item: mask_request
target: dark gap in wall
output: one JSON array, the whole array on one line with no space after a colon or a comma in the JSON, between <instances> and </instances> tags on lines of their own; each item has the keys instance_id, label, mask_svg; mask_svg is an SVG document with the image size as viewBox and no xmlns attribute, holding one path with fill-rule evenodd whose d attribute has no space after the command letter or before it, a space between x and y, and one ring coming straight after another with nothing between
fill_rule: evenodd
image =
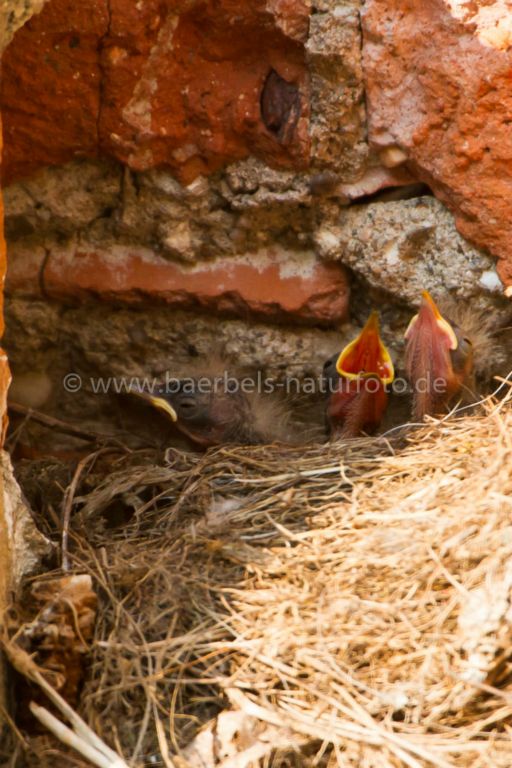
<instances>
[{"instance_id":1,"label":"dark gap in wall","mask_svg":"<svg viewBox=\"0 0 512 768\"><path fill-rule=\"evenodd\" d=\"M377 192L359 197L352 201L352 205L366 205L370 203L381 202L390 202L402 200L406 200L418 197L429 196L434 197L433 192L427 184L420 182L412 184L397 186L379 190Z\"/></svg>"},{"instance_id":2,"label":"dark gap in wall","mask_svg":"<svg viewBox=\"0 0 512 768\"><path fill-rule=\"evenodd\" d=\"M351 319L354 324L362 326L372 310L378 309L383 323L387 324L393 330L405 328L410 319L412 309L404 303L400 304L391 294L382 289L375 288L362 276L349 269L351 277L351 308L350 313Z\"/></svg>"}]
</instances>

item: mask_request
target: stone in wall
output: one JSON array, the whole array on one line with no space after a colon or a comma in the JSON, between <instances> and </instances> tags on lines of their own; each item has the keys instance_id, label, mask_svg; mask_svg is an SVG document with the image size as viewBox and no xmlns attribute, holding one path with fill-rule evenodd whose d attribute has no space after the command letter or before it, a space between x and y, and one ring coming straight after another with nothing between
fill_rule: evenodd
<instances>
[{"instance_id":1,"label":"stone in wall","mask_svg":"<svg viewBox=\"0 0 512 768\"><path fill-rule=\"evenodd\" d=\"M311 166L310 189L317 198L313 204L321 204L322 197L333 197L343 204L390 186L401 186L415 180L405 167L395 168L381 162L378 155L368 144L367 135L365 92L363 80L360 0L313 0L306 49L306 60L310 76L310 97L311 101L309 130L311 138Z\"/></svg>"},{"instance_id":2,"label":"stone in wall","mask_svg":"<svg viewBox=\"0 0 512 768\"><path fill-rule=\"evenodd\" d=\"M367 0L362 14L364 39L363 53L366 84L370 144L385 154L401 154L416 175L425 180L454 213L458 230L469 240L488 249L498 260L498 272L506 286L512 286L512 233L509 210L512 193L512 95L510 76L512 65L512 30L509 5L498 0L479 0L463 3L452 0Z\"/></svg>"},{"instance_id":3,"label":"stone in wall","mask_svg":"<svg viewBox=\"0 0 512 768\"><path fill-rule=\"evenodd\" d=\"M311 154L314 167L329 169L338 175L338 180L346 183L359 178L364 174L368 160L369 151L366 139L366 121L362 75L360 22L359 18L360 0L313 0L313 9L306 49L307 62L311 76Z\"/></svg>"},{"instance_id":4,"label":"stone in wall","mask_svg":"<svg viewBox=\"0 0 512 768\"><path fill-rule=\"evenodd\" d=\"M4 450L0 454L0 473L5 509L5 518L7 530L7 535L3 542L9 542L10 554L12 565L9 584L10 589L16 591L26 577L34 573L39 569L42 558L49 555L52 550L52 545L37 529L28 509L20 488L15 480L9 455Z\"/></svg>"},{"instance_id":5,"label":"stone in wall","mask_svg":"<svg viewBox=\"0 0 512 768\"><path fill-rule=\"evenodd\" d=\"M58 169L47 169L6 189L6 226L10 241L11 261L7 288L12 295L40 295L67 300L96 297L149 304L153 298L178 308L214 311L219 315L248 317L249 312L273 322L282 320L326 325L342 323L348 313L348 267L357 278L353 313L361 306L367 311L369 300L361 302L363 286L368 284L402 305L416 306L422 290L426 288L439 298L448 295L462 301L470 299L479 307L506 314L501 284L491 257L458 235L451 213L433 196L349 206L334 198L317 201L304 177L263 167L257 160L246 160L208 178L201 177L185 187L163 169L135 174L110 163L79 161Z\"/></svg>"},{"instance_id":6,"label":"stone in wall","mask_svg":"<svg viewBox=\"0 0 512 768\"><path fill-rule=\"evenodd\" d=\"M304 59L304 47L308 26L309 7L305 0L283 3L269 3L262 0L224 0L220 3L209 2L163 3L154 1L130 6L119 0L110 3L110 27L101 55L104 80L100 120L100 142L103 149L139 170L162 165L170 167L180 179L188 182L229 162L251 154L277 166L303 166L308 160L308 140L309 85Z\"/></svg>"},{"instance_id":7,"label":"stone in wall","mask_svg":"<svg viewBox=\"0 0 512 768\"><path fill-rule=\"evenodd\" d=\"M189 185L182 185L167 171L160 169L136 174L116 163L76 161L61 167L44 169L29 178L6 188L6 232L11 243L31 236L40 247L46 239L62 239L76 232L84 232L91 243L103 246L121 244L150 247L167 258L188 263L238 254L278 244L299 249L307 248L311 243L306 233L311 227L311 193L306 179L294 173L274 170L252 158L227 167L224 173L198 178Z\"/></svg>"},{"instance_id":8,"label":"stone in wall","mask_svg":"<svg viewBox=\"0 0 512 768\"><path fill-rule=\"evenodd\" d=\"M169 261L148 248L134 246L114 245L107 248L96 247L87 241L71 239L65 245L54 243L48 250L15 244L11 249L12 262L6 287L7 293L25 296L40 296L67 302L95 298L100 300L140 305L163 303L172 308L195 310L224 316L263 317L271 321L283 321L331 326L343 322L348 316L349 286L347 273L341 265L323 263L317 259L313 251L289 251L278 246L228 258L189 265Z\"/></svg>"},{"instance_id":9,"label":"stone in wall","mask_svg":"<svg viewBox=\"0 0 512 768\"><path fill-rule=\"evenodd\" d=\"M363 9L365 37L362 46L359 0L294 0L250 3L225 0L217 7L208 2L126 4L92 0L78 8L66 0L50 0L41 13L19 32L5 57L2 84L8 146L6 156L7 178L32 174L36 167L107 152L133 168L150 170L147 174L114 173L123 205L116 204L116 227L112 226L107 199L90 230L94 240L148 245L169 258L187 262L248 252L277 244L296 249L310 248L316 226L336 225L339 209L384 187L409 184L415 174L426 180L454 211L460 232L501 258L500 274L506 286L508 242L506 202L510 186L505 85L507 28L496 3L458 7L445 0L405 3L387 0L386 14L371 1ZM53 227L51 207L43 204L43 210L31 216L46 229ZM33 71L39 72L40 86L36 94L30 82ZM452 58L436 55L439 48L457 52ZM365 96L370 106L368 144ZM484 70L492 88L486 86L480 74ZM363 88L363 69L366 73L367 93Z\"/></svg>"},{"instance_id":10,"label":"stone in wall","mask_svg":"<svg viewBox=\"0 0 512 768\"><path fill-rule=\"evenodd\" d=\"M230 360L244 367L260 368L274 377L313 375L320 373L323 361L349 340L355 329L347 322L340 331L288 324L274 324L251 319L221 318L159 306L148 308L143 312L136 306L118 306L114 313L109 305L97 302L78 305L62 304L18 296L8 297L6 308L8 323L6 338L12 364L15 370L49 371L58 386L52 392L57 408L59 403L64 407L65 392L62 385L62 377L72 370L84 376L158 376L176 366L183 368L191 358L206 357L212 353L225 353ZM81 397L73 395L78 409Z\"/></svg>"},{"instance_id":11,"label":"stone in wall","mask_svg":"<svg viewBox=\"0 0 512 768\"><path fill-rule=\"evenodd\" d=\"M342 210L335 224L330 222L319 228L315 235L318 250L324 258L338 260L363 277L367 284L375 289L384 290L398 302L412 306L418 305L422 290L429 290L439 300L451 298L462 303L470 301L475 310L484 310L508 316L508 302L502 295L503 286L496 272L494 260L484 251L473 246L458 233L452 215L435 197L426 196L394 202L378 202Z\"/></svg>"},{"instance_id":12,"label":"stone in wall","mask_svg":"<svg viewBox=\"0 0 512 768\"><path fill-rule=\"evenodd\" d=\"M119 206L122 178L122 168L114 163L100 162L74 161L64 166L43 170L21 183L8 186L4 190L5 218L5 229L6 237L10 243L20 238L36 235L40 243L47 235L62 238L108 217Z\"/></svg>"},{"instance_id":13,"label":"stone in wall","mask_svg":"<svg viewBox=\"0 0 512 768\"><path fill-rule=\"evenodd\" d=\"M325 185L347 187L334 192L345 200L411 179L402 168L399 173L380 164L377 155L368 149L362 76L359 0L276 0L169 3L157 0L133 5L119 0L90 0L77 6L68 0L49 0L43 11L20 31L4 56L0 100L5 117L7 144L4 173L6 181L29 176L38 168L78 158L109 154L135 170L166 167L184 184L248 157L259 159L264 165L314 175L311 183L318 193ZM38 89L32 87L32 72L38 72Z\"/></svg>"},{"instance_id":14,"label":"stone in wall","mask_svg":"<svg viewBox=\"0 0 512 768\"><path fill-rule=\"evenodd\" d=\"M46 165L61 164L74 157L95 156L98 152L98 126L101 74L99 51L102 38L108 29L108 13L106 0L93 0L89 3L75 3L70 0L50 2L19 31L2 56L2 77L0 83L0 107L3 117L5 150L2 175L4 187L14 175L27 175L35 168Z\"/></svg>"},{"instance_id":15,"label":"stone in wall","mask_svg":"<svg viewBox=\"0 0 512 768\"><path fill-rule=\"evenodd\" d=\"M305 64L304 44L308 30L309 7L305 0L290 3L223 0L220 4L209 2L162 2L128 3L117 0L89 0L78 5L67 0L49 0L42 12L22 29L4 55L1 99L7 147L4 172L7 180L28 175L39 167L106 152L137 170L164 165L186 182L239 158L254 155L275 166L302 167L308 163L309 79ZM38 88L33 88L34 71L38 76Z\"/></svg>"},{"instance_id":16,"label":"stone in wall","mask_svg":"<svg viewBox=\"0 0 512 768\"><path fill-rule=\"evenodd\" d=\"M47 297L68 300L91 297L150 304L153 299L177 307L210 311L225 315L246 317L251 313L275 322L283 320L321 325L341 323L348 315L349 279L342 265L326 264L316 258L311 239L312 221L304 204L310 197L306 183L293 175L261 167L255 160L229 167L223 176L197 180L185 188L163 170L134 175L114 164L76 161L66 167L42 170L32 178L6 188L6 229L10 242L9 293L38 296L42 289Z\"/></svg>"}]
</instances>

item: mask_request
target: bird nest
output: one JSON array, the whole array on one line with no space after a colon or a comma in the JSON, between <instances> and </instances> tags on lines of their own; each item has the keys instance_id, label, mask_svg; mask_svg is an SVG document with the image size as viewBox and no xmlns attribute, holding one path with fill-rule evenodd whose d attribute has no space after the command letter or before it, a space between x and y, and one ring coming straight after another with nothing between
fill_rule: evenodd
<instances>
[{"instance_id":1,"label":"bird nest","mask_svg":"<svg viewBox=\"0 0 512 768\"><path fill-rule=\"evenodd\" d=\"M94 488L71 498L70 557L74 571L91 574L99 597L98 614L79 711L101 737L134 766L150 765L237 768L258 764L390 768L510 766L512 762L512 635L512 400L488 401L483 414L437 421L388 439L360 440L313 447L222 447L200 455L170 451L158 465L147 456L128 455ZM128 523L109 528L109 515L120 505L132 511Z\"/></svg>"}]
</instances>

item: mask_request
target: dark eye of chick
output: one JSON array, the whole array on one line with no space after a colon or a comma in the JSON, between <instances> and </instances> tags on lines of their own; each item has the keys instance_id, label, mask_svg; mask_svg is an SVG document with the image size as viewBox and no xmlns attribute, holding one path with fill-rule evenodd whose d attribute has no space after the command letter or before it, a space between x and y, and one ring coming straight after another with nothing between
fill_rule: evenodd
<instances>
[{"instance_id":1,"label":"dark eye of chick","mask_svg":"<svg viewBox=\"0 0 512 768\"><path fill-rule=\"evenodd\" d=\"M325 372L331 369L335 368L337 358L332 357L330 358L324 362L323 367L323 371Z\"/></svg>"},{"instance_id":2,"label":"dark eye of chick","mask_svg":"<svg viewBox=\"0 0 512 768\"><path fill-rule=\"evenodd\" d=\"M179 404L179 410L187 415L193 414L197 409L197 404L195 400L191 399L183 399Z\"/></svg>"}]
</instances>

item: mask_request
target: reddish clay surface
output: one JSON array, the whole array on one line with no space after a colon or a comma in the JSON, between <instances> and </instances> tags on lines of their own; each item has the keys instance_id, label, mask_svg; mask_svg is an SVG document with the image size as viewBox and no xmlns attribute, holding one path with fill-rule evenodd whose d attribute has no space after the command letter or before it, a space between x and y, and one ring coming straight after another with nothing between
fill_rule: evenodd
<instances>
[{"instance_id":1,"label":"reddish clay surface","mask_svg":"<svg viewBox=\"0 0 512 768\"><path fill-rule=\"evenodd\" d=\"M98 151L98 123L101 75L99 52L102 39L108 28L107 0L89 0L80 4L69 0L59 0L47 3L40 14L36 15L18 31L2 57L2 76L0 82L0 101L4 125L3 185L13 178L29 175L34 169L48 165L61 164L80 156L95 156Z\"/></svg>"},{"instance_id":2,"label":"reddish clay surface","mask_svg":"<svg viewBox=\"0 0 512 768\"><path fill-rule=\"evenodd\" d=\"M42 166L63 163L76 157L109 153L136 170L167 165L186 183L201 173L211 173L223 164L253 154L275 166L301 167L307 164L309 152L308 123L309 96L303 44L307 35L309 11L307 0L207 0L203 2L152 0L142 3L119 0L85 0L79 4L66 0L52 0L18 32L4 55L0 99L6 127L5 182L25 176ZM271 96L284 107L266 123L260 110L267 80L274 72L278 77Z\"/></svg>"},{"instance_id":3,"label":"reddish clay surface","mask_svg":"<svg viewBox=\"0 0 512 768\"><path fill-rule=\"evenodd\" d=\"M7 357L0 347L0 447L3 446L7 424L7 392L10 381L10 372ZM3 203L0 189L0 281L2 285L5 278L6 268L6 251L3 230L4 217L3 216ZM3 302L3 290L0 290L0 339L3 335L4 329ZM0 158L2 150L2 126L0 121Z\"/></svg>"},{"instance_id":4,"label":"reddish clay surface","mask_svg":"<svg viewBox=\"0 0 512 768\"><path fill-rule=\"evenodd\" d=\"M498 269L503 282L512 285L512 227L510 213L512 194L512 49L495 28L483 30L480 14L494 2L471 3L460 18L454 18L448 0L367 0L363 14L365 75L368 102L370 142L379 147L397 145L406 151L411 169L430 185L435 192L455 213L458 230L471 241L488 249L499 258Z\"/></svg>"},{"instance_id":5,"label":"reddish clay surface","mask_svg":"<svg viewBox=\"0 0 512 768\"><path fill-rule=\"evenodd\" d=\"M143 248L119 246L105 252L79 247L52 252L46 261L42 251L16 249L12 251L6 290L21 295L38 295L43 287L46 296L63 300L92 297L134 303L150 298L181 309L200 309L227 315L246 316L250 313L273 320L287 320L324 325L341 322L347 318L349 298L349 283L344 267L335 263L321 263L309 252L292 255L270 249L247 256L202 263L193 267L170 262Z\"/></svg>"}]
</instances>

